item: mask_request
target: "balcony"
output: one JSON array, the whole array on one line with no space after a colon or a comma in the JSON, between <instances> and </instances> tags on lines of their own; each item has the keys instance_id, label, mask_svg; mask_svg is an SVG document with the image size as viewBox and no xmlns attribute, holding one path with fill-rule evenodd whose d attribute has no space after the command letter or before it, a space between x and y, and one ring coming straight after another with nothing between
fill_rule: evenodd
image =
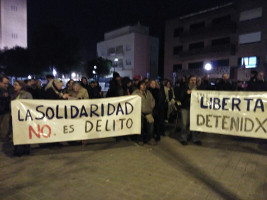
<instances>
[{"instance_id":1,"label":"balcony","mask_svg":"<svg viewBox=\"0 0 267 200\"><path fill-rule=\"evenodd\" d=\"M236 51L236 45L232 44L224 44L226 45L211 46L205 47L205 48L189 50L180 52L178 55L175 55L176 58L182 61L192 59L201 59L204 57L210 57L223 56L227 56L234 55Z\"/></svg>"},{"instance_id":2,"label":"balcony","mask_svg":"<svg viewBox=\"0 0 267 200\"><path fill-rule=\"evenodd\" d=\"M219 23L217 24L213 24L207 27L195 30L191 30L184 32L180 34L180 39L181 43L185 43L187 42L199 40L203 40L212 37L214 37L219 36L217 37L231 35L231 34L236 33L236 31L237 27L236 22L232 21L228 21L228 22Z\"/></svg>"}]
</instances>

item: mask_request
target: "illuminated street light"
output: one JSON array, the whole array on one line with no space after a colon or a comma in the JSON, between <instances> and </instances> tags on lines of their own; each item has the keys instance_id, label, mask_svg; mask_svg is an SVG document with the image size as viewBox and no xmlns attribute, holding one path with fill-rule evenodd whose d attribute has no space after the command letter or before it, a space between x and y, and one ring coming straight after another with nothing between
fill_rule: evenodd
<instances>
[{"instance_id":1,"label":"illuminated street light","mask_svg":"<svg viewBox=\"0 0 267 200\"><path fill-rule=\"evenodd\" d=\"M96 72L97 71L93 70L93 74L96 74Z\"/></svg>"},{"instance_id":2,"label":"illuminated street light","mask_svg":"<svg viewBox=\"0 0 267 200\"><path fill-rule=\"evenodd\" d=\"M95 64L94 69L97 69L97 66Z\"/></svg>"},{"instance_id":3,"label":"illuminated street light","mask_svg":"<svg viewBox=\"0 0 267 200\"><path fill-rule=\"evenodd\" d=\"M74 72L72 72L71 77L74 78L76 77L76 73Z\"/></svg>"},{"instance_id":4,"label":"illuminated street light","mask_svg":"<svg viewBox=\"0 0 267 200\"><path fill-rule=\"evenodd\" d=\"M117 67L117 63L119 59L117 58L115 58L114 61L114 67L113 65L114 69L114 73L115 71L115 67Z\"/></svg>"},{"instance_id":5,"label":"illuminated street light","mask_svg":"<svg viewBox=\"0 0 267 200\"><path fill-rule=\"evenodd\" d=\"M212 65L210 63L206 63L204 67L205 70L210 71L212 69Z\"/></svg>"},{"instance_id":6,"label":"illuminated street light","mask_svg":"<svg viewBox=\"0 0 267 200\"><path fill-rule=\"evenodd\" d=\"M30 75L28 75L28 79L32 79L32 76Z\"/></svg>"},{"instance_id":7,"label":"illuminated street light","mask_svg":"<svg viewBox=\"0 0 267 200\"><path fill-rule=\"evenodd\" d=\"M57 74L57 72L55 68L53 68L53 71L52 73L55 77Z\"/></svg>"}]
</instances>

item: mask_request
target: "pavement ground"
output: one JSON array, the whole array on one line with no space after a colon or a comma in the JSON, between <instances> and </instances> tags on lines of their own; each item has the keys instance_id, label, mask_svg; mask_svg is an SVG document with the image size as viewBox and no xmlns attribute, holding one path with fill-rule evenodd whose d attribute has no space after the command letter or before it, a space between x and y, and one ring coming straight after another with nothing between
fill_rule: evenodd
<instances>
[{"instance_id":1,"label":"pavement ground","mask_svg":"<svg viewBox=\"0 0 267 200\"><path fill-rule=\"evenodd\" d=\"M117 141L113 138L92 141L85 146L79 145L71 145L40 147L36 145L32 147L30 155L15 158L12 154L12 145L0 141L2 149L0 153L0 199L7 200L28 199L46 200L57 199L124 200L217 200L239 199L250 200L267 200L267 140L262 140L203 133L201 136L203 145L199 146L190 143L186 146L181 145L177 139L177 133L171 131L156 145L148 145L140 146L132 141L121 140Z\"/></svg>"}]
</instances>

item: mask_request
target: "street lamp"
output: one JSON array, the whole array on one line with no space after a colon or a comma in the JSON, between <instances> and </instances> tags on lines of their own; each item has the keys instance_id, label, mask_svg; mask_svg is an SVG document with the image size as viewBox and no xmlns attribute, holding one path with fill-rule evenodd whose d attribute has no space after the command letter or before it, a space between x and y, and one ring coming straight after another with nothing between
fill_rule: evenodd
<instances>
[{"instance_id":1,"label":"street lamp","mask_svg":"<svg viewBox=\"0 0 267 200\"><path fill-rule=\"evenodd\" d=\"M54 76L54 78L57 74L57 72L55 68L53 68L53 72L52 73Z\"/></svg>"},{"instance_id":2,"label":"street lamp","mask_svg":"<svg viewBox=\"0 0 267 200\"><path fill-rule=\"evenodd\" d=\"M212 65L210 63L206 63L204 67L205 70L210 71L212 69Z\"/></svg>"},{"instance_id":3,"label":"street lamp","mask_svg":"<svg viewBox=\"0 0 267 200\"><path fill-rule=\"evenodd\" d=\"M74 73L73 71L71 75L72 79L75 79L76 75L75 71Z\"/></svg>"},{"instance_id":4,"label":"street lamp","mask_svg":"<svg viewBox=\"0 0 267 200\"><path fill-rule=\"evenodd\" d=\"M97 74L96 69L97 71L97 66L95 64L93 71L92 71L95 81L97 78Z\"/></svg>"},{"instance_id":5,"label":"street lamp","mask_svg":"<svg viewBox=\"0 0 267 200\"><path fill-rule=\"evenodd\" d=\"M114 73L115 71L115 67L117 67L118 58L115 58L114 61Z\"/></svg>"}]
</instances>

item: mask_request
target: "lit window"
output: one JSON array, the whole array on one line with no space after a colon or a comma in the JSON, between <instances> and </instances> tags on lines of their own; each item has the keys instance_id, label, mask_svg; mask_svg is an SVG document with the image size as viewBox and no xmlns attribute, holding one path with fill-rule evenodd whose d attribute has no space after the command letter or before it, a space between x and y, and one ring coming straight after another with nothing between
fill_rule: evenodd
<instances>
[{"instance_id":1,"label":"lit window","mask_svg":"<svg viewBox=\"0 0 267 200\"><path fill-rule=\"evenodd\" d=\"M247 68L256 68L257 66L257 57L255 56L251 56L253 57L242 57L241 60L241 65L244 69L244 67Z\"/></svg>"}]
</instances>

